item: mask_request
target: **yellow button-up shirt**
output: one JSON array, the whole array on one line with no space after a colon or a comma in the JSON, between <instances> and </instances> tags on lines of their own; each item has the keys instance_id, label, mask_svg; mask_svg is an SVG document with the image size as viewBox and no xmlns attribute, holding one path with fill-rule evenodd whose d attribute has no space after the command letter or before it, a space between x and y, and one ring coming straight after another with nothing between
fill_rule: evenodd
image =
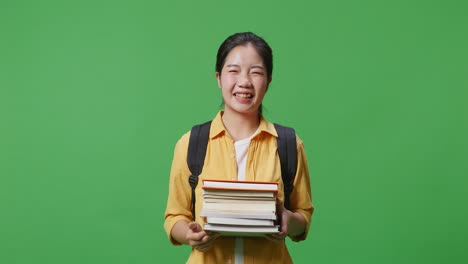
<instances>
[{"instance_id":1,"label":"yellow button-up shirt","mask_svg":"<svg viewBox=\"0 0 468 264\"><path fill-rule=\"evenodd\" d=\"M204 218L199 216L203 201L201 185L202 179L237 180L237 166L234 142L225 128L222 121L222 112L219 112L212 122L203 170L199 177L199 183L195 189L196 201L196 222L203 226ZM259 128L253 137L248 148L246 166L245 181L271 181L280 183L278 197L282 202L284 197L280 163L277 151L277 133L273 124L267 121L262 116ZM180 244L171 237L171 231L175 223L180 220L192 221L191 204L191 188L187 180L191 174L187 164L187 155L190 132L187 132L176 144L170 176L169 190L164 227L171 242L175 245ZM307 235L313 210L309 174L303 142L297 137L297 154L298 162L293 191L290 196L290 211L300 213L306 221L306 228L304 233L297 237L290 237L294 241L304 240ZM284 241L280 242L271 241L264 238L244 238L244 264L257 263L293 263ZM193 248L187 263L234 263L234 251L235 237L220 237L215 240L211 249L206 252L201 252Z\"/></svg>"}]
</instances>

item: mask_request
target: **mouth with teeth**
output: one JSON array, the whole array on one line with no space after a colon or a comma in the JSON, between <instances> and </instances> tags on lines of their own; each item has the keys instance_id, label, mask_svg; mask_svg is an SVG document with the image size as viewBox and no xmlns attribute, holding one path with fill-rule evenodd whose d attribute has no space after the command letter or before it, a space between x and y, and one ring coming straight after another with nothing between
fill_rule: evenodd
<instances>
[{"instance_id":1,"label":"mouth with teeth","mask_svg":"<svg viewBox=\"0 0 468 264\"><path fill-rule=\"evenodd\" d=\"M253 98L253 95L248 93L234 93L234 97L235 96L239 98L249 99Z\"/></svg>"}]
</instances>

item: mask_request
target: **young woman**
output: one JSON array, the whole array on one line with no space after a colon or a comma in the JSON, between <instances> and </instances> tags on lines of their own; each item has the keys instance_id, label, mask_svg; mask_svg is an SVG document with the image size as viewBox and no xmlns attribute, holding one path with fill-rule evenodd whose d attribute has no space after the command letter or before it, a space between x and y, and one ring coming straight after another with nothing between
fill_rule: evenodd
<instances>
[{"instance_id":1,"label":"young woman","mask_svg":"<svg viewBox=\"0 0 468 264\"><path fill-rule=\"evenodd\" d=\"M290 210L284 208L283 203L284 197L281 170L277 149L277 133L273 124L267 121L261 114L262 101L272 79L272 50L262 38L252 33L248 32L231 35L223 42L218 51L216 65L216 78L224 101L224 110L219 112L212 121L203 170L199 177L199 183L204 179L261 181L279 182L278 204L281 226L278 234L254 238L242 238L226 237L203 231L204 219L197 214L193 222L191 207L191 187L187 181L191 174L187 164L187 155L190 132L185 134L176 144L170 178L169 194L165 216L165 229L170 240L175 245L185 244L193 247L187 263L293 263L284 240L288 235L294 242L306 239L313 209L308 168L303 143L297 136L297 169L294 181L294 188L290 196ZM201 183L195 188L196 212L200 212L202 203Z\"/></svg>"}]
</instances>

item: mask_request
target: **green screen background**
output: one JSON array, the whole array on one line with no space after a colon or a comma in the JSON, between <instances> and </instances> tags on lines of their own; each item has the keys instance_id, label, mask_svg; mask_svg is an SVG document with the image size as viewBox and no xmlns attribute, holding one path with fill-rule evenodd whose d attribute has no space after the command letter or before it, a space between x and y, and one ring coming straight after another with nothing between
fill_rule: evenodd
<instances>
[{"instance_id":1,"label":"green screen background","mask_svg":"<svg viewBox=\"0 0 468 264\"><path fill-rule=\"evenodd\" d=\"M267 1L186 1L26 1L1 0L0 8L0 263L184 263L189 253L189 247L174 247L169 243L162 227L167 194L169 172L175 143L193 125L213 118L220 107L221 96L214 77L214 65L217 48L226 37L234 32L253 31L264 37L274 49L274 79L264 102L268 120L294 127L305 143L310 168L315 212L308 239L300 243L287 242L295 263L468 263L468 249L468 183L468 62L468 5L463 1L294 1L286 3Z\"/></svg>"}]
</instances>

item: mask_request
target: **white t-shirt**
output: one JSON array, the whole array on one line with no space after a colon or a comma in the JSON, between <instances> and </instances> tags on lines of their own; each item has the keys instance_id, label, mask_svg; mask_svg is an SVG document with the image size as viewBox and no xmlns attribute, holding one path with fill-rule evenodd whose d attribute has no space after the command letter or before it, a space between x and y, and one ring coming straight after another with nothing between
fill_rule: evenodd
<instances>
[{"instance_id":1,"label":"white t-shirt","mask_svg":"<svg viewBox=\"0 0 468 264\"><path fill-rule=\"evenodd\" d=\"M234 144L236 155L238 172L237 173L238 177L236 178L240 181L245 180L246 163L249 145L251 140L258 130L248 138L234 142ZM243 243L243 238L236 238L235 242L234 261L235 264L244 264Z\"/></svg>"}]
</instances>

